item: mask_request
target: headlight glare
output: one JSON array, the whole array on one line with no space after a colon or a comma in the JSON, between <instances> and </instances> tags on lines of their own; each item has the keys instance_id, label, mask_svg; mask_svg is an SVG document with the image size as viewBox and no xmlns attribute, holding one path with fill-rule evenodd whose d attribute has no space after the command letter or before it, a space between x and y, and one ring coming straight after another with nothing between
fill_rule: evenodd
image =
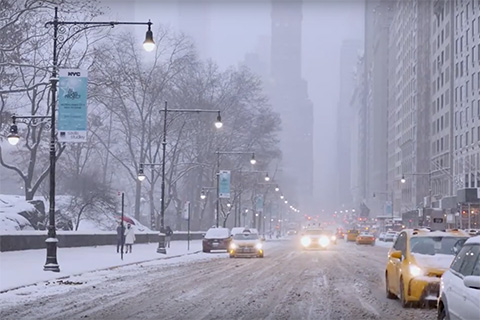
<instances>
[{"instance_id":1,"label":"headlight glare","mask_svg":"<svg viewBox=\"0 0 480 320\"><path fill-rule=\"evenodd\" d=\"M418 276L423 275L423 270L419 267L415 265L410 265L409 268L410 273L413 277L417 277Z\"/></svg>"},{"instance_id":2,"label":"headlight glare","mask_svg":"<svg viewBox=\"0 0 480 320\"><path fill-rule=\"evenodd\" d=\"M257 250L261 250L262 248L262 244L261 243L257 243L255 246Z\"/></svg>"},{"instance_id":3,"label":"headlight glare","mask_svg":"<svg viewBox=\"0 0 480 320\"><path fill-rule=\"evenodd\" d=\"M230 245L230 249L234 250L238 247L237 246L236 244L232 242Z\"/></svg>"},{"instance_id":4,"label":"headlight glare","mask_svg":"<svg viewBox=\"0 0 480 320\"><path fill-rule=\"evenodd\" d=\"M305 247L309 246L311 244L311 240L310 237L306 236L305 236L301 238L301 244Z\"/></svg>"},{"instance_id":5,"label":"headlight glare","mask_svg":"<svg viewBox=\"0 0 480 320\"><path fill-rule=\"evenodd\" d=\"M328 237L324 236L323 236L319 238L319 244L323 247L325 247L329 245L330 241Z\"/></svg>"}]
</instances>

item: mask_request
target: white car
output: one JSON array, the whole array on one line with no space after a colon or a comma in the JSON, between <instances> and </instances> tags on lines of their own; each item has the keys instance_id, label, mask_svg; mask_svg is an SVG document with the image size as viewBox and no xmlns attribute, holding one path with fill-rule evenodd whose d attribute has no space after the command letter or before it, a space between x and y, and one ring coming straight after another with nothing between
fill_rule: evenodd
<instances>
[{"instance_id":1,"label":"white car","mask_svg":"<svg viewBox=\"0 0 480 320\"><path fill-rule=\"evenodd\" d=\"M480 236L476 236L467 240L454 259L449 269L445 272L441 278L439 299L438 300L438 319L463 319L467 320L474 319L480 319Z\"/></svg>"},{"instance_id":2,"label":"white car","mask_svg":"<svg viewBox=\"0 0 480 320\"><path fill-rule=\"evenodd\" d=\"M258 234L259 233L251 233L249 229L245 229L244 232L235 234L230 244L229 250L229 254L230 258L243 257L255 257L264 258L264 253L263 244Z\"/></svg>"},{"instance_id":3,"label":"white car","mask_svg":"<svg viewBox=\"0 0 480 320\"><path fill-rule=\"evenodd\" d=\"M384 241L387 242L394 242L396 239L398 235L398 232L394 231L387 231L385 234Z\"/></svg>"}]
</instances>

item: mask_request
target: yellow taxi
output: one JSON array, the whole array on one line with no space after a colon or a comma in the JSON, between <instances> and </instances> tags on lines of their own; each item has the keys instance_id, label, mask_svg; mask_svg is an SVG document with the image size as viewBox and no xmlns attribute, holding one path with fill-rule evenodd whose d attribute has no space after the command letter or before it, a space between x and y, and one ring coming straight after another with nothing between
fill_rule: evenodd
<instances>
[{"instance_id":1,"label":"yellow taxi","mask_svg":"<svg viewBox=\"0 0 480 320\"><path fill-rule=\"evenodd\" d=\"M359 235L359 231L355 229L350 229L349 231L348 229L347 236L347 242L349 241L353 241L355 242L358 235Z\"/></svg>"},{"instance_id":2,"label":"yellow taxi","mask_svg":"<svg viewBox=\"0 0 480 320\"><path fill-rule=\"evenodd\" d=\"M434 231L427 229L404 229L398 236L388 254L388 260L385 273L386 292L387 298L394 299L398 297L403 307L407 307L413 303L427 304L428 303L436 303L438 297L440 281L442 275L449 267L454 258L456 253L463 244L469 237L467 233L461 230L454 229L443 231Z\"/></svg>"}]
</instances>

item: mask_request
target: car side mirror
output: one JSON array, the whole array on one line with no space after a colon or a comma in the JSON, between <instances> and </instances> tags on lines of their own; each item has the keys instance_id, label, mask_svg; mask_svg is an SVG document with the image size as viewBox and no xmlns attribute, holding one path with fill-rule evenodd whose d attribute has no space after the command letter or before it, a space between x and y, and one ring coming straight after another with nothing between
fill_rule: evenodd
<instances>
[{"instance_id":1,"label":"car side mirror","mask_svg":"<svg viewBox=\"0 0 480 320\"><path fill-rule=\"evenodd\" d=\"M391 251L390 258L397 259L401 260L402 258L402 252L400 251L393 251L392 253Z\"/></svg>"},{"instance_id":2,"label":"car side mirror","mask_svg":"<svg viewBox=\"0 0 480 320\"><path fill-rule=\"evenodd\" d=\"M469 275L471 276L465 276L463 281L465 286L471 288L480 290L480 276L475 276Z\"/></svg>"}]
</instances>

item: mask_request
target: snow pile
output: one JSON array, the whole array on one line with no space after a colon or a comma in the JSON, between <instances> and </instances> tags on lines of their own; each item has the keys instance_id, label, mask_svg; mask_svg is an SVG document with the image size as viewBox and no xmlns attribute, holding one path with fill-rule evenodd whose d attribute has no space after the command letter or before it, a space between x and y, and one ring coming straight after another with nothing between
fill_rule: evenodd
<instances>
[{"instance_id":1,"label":"snow pile","mask_svg":"<svg viewBox=\"0 0 480 320\"><path fill-rule=\"evenodd\" d=\"M40 230L44 231L47 223L49 203L42 197L36 197L31 201L27 201L23 195L6 195L0 194L0 233L3 234L15 233L23 230ZM102 211L92 215L84 215L79 222L78 232L91 231L110 231L115 230L121 215L115 212L107 211ZM68 209L71 201L71 196L58 196L56 199L56 221L57 231L63 230L68 231L75 230L75 223L78 213ZM153 232L151 230L132 217L125 215L128 219L134 223L136 232L143 233Z\"/></svg>"},{"instance_id":2,"label":"snow pile","mask_svg":"<svg viewBox=\"0 0 480 320\"><path fill-rule=\"evenodd\" d=\"M30 230L34 230L34 229L28 220L24 217L19 214L21 212L33 212L36 210L32 204L24 200L24 197L20 196L12 195L0 195L0 232L9 231Z\"/></svg>"}]
</instances>

